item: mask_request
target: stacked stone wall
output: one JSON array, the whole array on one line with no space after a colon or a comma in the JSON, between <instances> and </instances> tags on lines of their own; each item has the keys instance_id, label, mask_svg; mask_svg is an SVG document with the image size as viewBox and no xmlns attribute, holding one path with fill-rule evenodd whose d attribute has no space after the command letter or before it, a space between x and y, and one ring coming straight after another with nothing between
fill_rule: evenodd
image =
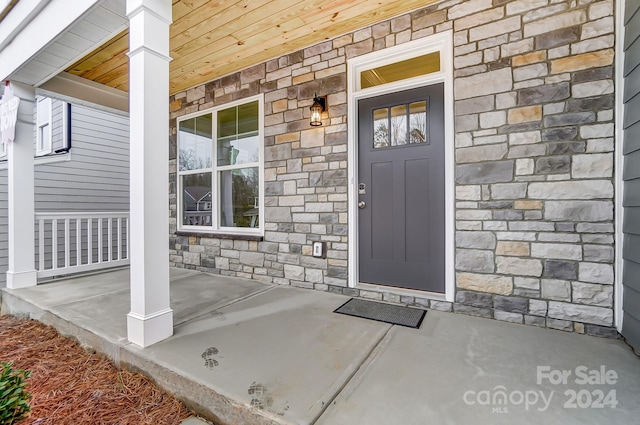
<instances>
[{"instance_id":1,"label":"stacked stone wall","mask_svg":"<svg viewBox=\"0 0 640 425\"><path fill-rule=\"evenodd\" d=\"M612 1L498 0L445 1L287 55L171 96L171 264L177 266L289 285L494 318L507 321L601 335L613 335L614 222L613 204L614 124L614 6ZM346 60L447 30L453 31L455 141L455 155L456 291L454 304L418 296L402 296L386 290L365 290L348 287L348 245L348 241L347 128L347 95ZM264 92L265 108L265 234L262 240L229 239L176 233L176 117ZM328 96L328 117L321 128L309 127L309 107L315 92ZM326 260L312 257L311 242L326 241L328 248Z\"/></svg>"}]
</instances>

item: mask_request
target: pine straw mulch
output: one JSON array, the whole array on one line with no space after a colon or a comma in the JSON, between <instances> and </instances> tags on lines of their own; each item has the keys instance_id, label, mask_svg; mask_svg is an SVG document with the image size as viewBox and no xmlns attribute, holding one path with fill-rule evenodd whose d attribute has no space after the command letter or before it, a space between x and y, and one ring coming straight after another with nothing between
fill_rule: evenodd
<instances>
[{"instance_id":1,"label":"pine straw mulch","mask_svg":"<svg viewBox=\"0 0 640 425\"><path fill-rule=\"evenodd\" d=\"M27 390L33 395L30 414L18 425L114 425L147 424L160 425L179 424L192 414L183 404L157 388L145 377L138 373L118 369L104 356L87 352L76 342L63 337L53 328L32 320L21 319L5 315L0 317L0 361L13 362L15 368L31 370L32 374L28 380Z\"/></svg>"}]
</instances>

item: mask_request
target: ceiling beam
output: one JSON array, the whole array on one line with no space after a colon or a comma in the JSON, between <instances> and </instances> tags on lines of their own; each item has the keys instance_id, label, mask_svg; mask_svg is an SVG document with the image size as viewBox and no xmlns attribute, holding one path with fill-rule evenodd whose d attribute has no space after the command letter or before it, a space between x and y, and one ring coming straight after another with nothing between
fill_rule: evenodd
<instances>
[{"instance_id":1,"label":"ceiling beam","mask_svg":"<svg viewBox=\"0 0 640 425\"><path fill-rule=\"evenodd\" d=\"M38 88L38 94L48 95L65 100L70 100L74 103L84 104L108 110L112 112L117 111L120 113L128 113L129 109L129 98L128 93L66 72L62 72L48 81Z\"/></svg>"}]
</instances>

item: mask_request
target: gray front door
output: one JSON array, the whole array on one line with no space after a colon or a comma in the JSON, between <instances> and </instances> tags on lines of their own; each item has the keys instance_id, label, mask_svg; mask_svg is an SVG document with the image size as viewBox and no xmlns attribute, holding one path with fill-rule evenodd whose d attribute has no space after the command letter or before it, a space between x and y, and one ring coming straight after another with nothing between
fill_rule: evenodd
<instances>
[{"instance_id":1,"label":"gray front door","mask_svg":"<svg viewBox=\"0 0 640 425\"><path fill-rule=\"evenodd\" d=\"M358 101L358 138L359 164L358 198L359 204L359 281L369 283L443 293L445 286L445 167L443 83Z\"/></svg>"}]
</instances>

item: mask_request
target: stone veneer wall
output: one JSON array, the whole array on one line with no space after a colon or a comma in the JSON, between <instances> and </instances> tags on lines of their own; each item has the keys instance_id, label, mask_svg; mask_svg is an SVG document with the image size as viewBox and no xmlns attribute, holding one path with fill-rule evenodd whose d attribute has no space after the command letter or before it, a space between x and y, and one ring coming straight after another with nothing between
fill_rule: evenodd
<instances>
[{"instance_id":1,"label":"stone veneer wall","mask_svg":"<svg viewBox=\"0 0 640 425\"><path fill-rule=\"evenodd\" d=\"M171 265L338 293L407 304L577 332L613 336L613 287L614 233L613 214L614 86L613 77L614 35L613 1L503 0L446 1L301 50L171 96ZM456 303L348 288L347 139L346 59L450 29L454 31L454 69L456 180ZM259 93L265 95L265 236L263 241L222 239L192 235L176 236L176 117ZM308 109L315 91L328 96L329 118L320 129L308 126ZM311 241L322 240L328 243L328 259L312 258Z\"/></svg>"}]
</instances>

